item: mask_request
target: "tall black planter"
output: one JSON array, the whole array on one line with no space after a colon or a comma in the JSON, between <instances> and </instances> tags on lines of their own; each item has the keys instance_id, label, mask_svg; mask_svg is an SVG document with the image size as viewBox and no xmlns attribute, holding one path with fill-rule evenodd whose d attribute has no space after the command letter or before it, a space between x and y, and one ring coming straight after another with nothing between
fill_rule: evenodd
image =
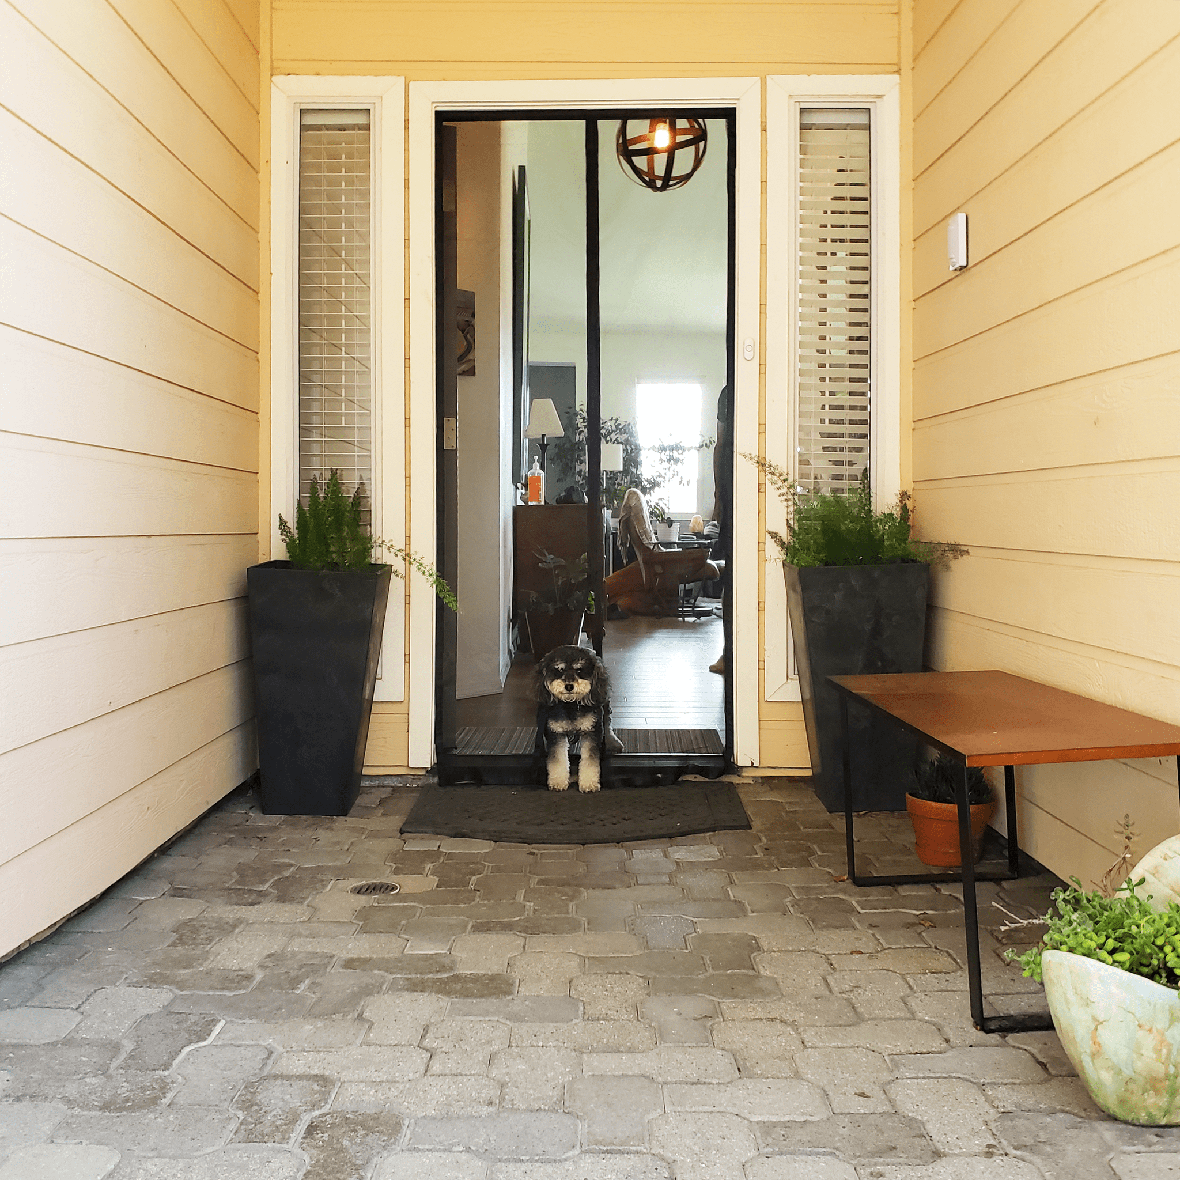
<instances>
[{"instance_id":1,"label":"tall black planter","mask_svg":"<svg viewBox=\"0 0 1180 1180\"><path fill-rule=\"evenodd\" d=\"M816 793L828 811L843 811L844 799L838 694L827 681L827 676L918 672L922 669L929 567L919 562L876 566L785 568L787 594ZM850 753L854 810L905 810L905 798L917 755L917 740L855 702L849 704Z\"/></svg>"},{"instance_id":2,"label":"tall black planter","mask_svg":"<svg viewBox=\"0 0 1180 1180\"><path fill-rule=\"evenodd\" d=\"M271 561L247 569L249 618L256 698L262 809L269 814L346 815L358 796L391 575L391 567L373 565L369 571L313 571L297 569L289 561Z\"/></svg>"}]
</instances>

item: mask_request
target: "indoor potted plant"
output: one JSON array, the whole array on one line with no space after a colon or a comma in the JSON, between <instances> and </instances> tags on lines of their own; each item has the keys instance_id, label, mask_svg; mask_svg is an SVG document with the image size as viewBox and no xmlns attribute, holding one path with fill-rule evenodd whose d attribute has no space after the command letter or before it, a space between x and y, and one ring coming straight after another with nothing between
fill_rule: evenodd
<instances>
[{"instance_id":1,"label":"indoor potted plant","mask_svg":"<svg viewBox=\"0 0 1180 1180\"><path fill-rule=\"evenodd\" d=\"M531 591L525 615L533 661L537 662L556 647L577 644L585 612L594 610L594 598L589 586L587 554L582 553L572 568L566 560L542 548L535 551L538 567L550 573L552 586L543 592Z\"/></svg>"},{"instance_id":2,"label":"indoor potted plant","mask_svg":"<svg viewBox=\"0 0 1180 1180\"><path fill-rule=\"evenodd\" d=\"M249 634L251 642L258 735L261 807L266 813L347 815L359 790L391 575L404 576L390 565L372 562L376 547L423 573L453 610L456 605L453 593L433 568L413 554L373 538L362 522L362 488L347 497L334 470L322 492L313 476L307 506L297 505L294 528L280 515L279 528L286 545L288 559L265 562L247 569Z\"/></svg>"},{"instance_id":3,"label":"indoor potted plant","mask_svg":"<svg viewBox=\"0 0 1180 1180\"><path fill-rule=\"evenodd\" d=\"M829 812L844 809L839 700L828 676L917 672L922 670L929 566L943 566L967 552L961 545L913 539L909 493L902 492L893 507L875 512L866 474L845 493L805 492L784 469L762 457L746 453L788 508L787 536L767 530L782 558L815 791ZM917 739L854 701L848 711L853 810L901 810L917 759Z\"/></svg>"},{"instance_id":4,"label":"indoor potted plant","mask_svg":"<svg viewBox=\"0 0 1180 1180\"><path fill-rule=\"evenodd\" d=\"M1139 1125L1180 1125L1180 912L1175 901L1159 908L1137 892L1145 884L1142 877L1126 882L1111 895L1083 890L1079 880L1053 891L1054 908L1043 919L1048 929L1039 945L1018 956L1025 975L1043 981L1053 1021L1064 1050L1096 1104L1114 1118Z\"/></svg>"},{"instance_id":5,"label":"indoor potted plant","mask_svg":"<svg viewBox=\"0 0 1180 1180\"><path fill-rule=\"evenodd\" d=\"M906 807L915 830L915 851L921 862L934 867L960 867L961 860L956 784L961 771L960 764L943 754L925 762L914 774L914 784L906 797ZM985 833L996 806L990 785L980 767L967 767L967 782L974 861L978 861Z\"/></svg>"}]
</instances>

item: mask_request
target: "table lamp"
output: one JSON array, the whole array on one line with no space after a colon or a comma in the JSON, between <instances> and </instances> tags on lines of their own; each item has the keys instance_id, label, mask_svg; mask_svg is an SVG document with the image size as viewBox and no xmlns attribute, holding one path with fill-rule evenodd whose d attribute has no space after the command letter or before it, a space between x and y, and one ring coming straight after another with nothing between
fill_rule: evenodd
<instances>
[{"instance_id":1,"label":"table lamp","mask_svg":"<svg viewBox=\"0 0 1180 1180\"><path fill-rule=\"evenodd\" d=\"M559 437L564 436L564 430L552 399L532 399L528 424L524 434L526 438L539 439L540 466L543 473L545 469L548 436Z\"/></svg>"}]
</instances>

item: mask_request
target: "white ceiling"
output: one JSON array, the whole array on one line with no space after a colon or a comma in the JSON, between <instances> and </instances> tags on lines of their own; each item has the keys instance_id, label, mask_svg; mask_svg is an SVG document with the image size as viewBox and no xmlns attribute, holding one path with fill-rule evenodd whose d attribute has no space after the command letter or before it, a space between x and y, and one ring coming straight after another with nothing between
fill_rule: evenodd
<instances>
[{"instance_id":1,"label":"white ceiling","mask_svg":"<svg viewBox=\"0 0 1180 1180\"><path fill-rule=\"evenodd\" d=\"M601 322L604 331L641 332L656 330L687 332L724 332L726 319L727 251L726 143L724 121L708 122L709 141L705 159L695 176L680 189L653 194L625 175L614 153L617 122L600 123L600 162ZM579 329L585 324L585 182L583 122L530 122L527 171L531 218L531 305L534 322Z\"/></svg>"}]
</instances>

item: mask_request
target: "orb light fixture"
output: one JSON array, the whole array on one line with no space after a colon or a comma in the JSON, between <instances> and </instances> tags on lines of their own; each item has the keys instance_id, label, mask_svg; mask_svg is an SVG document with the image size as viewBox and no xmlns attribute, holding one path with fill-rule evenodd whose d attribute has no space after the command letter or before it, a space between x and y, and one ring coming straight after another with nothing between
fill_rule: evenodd
<instances>
[{"instance_id":1,"label":"orb light fixture","mask_svg":"<svg viewBox=\"0 0 1180 1180\"><path fill-rule=\"evenodd\" d=\"M698 170L705 156L707 145L707 131L703 121L690 118L657 117L645 120L621 120L616 139L616 150L620 165L628 176L652 192L670 191L687 183Z\"/></svg>"}]
</instances>

